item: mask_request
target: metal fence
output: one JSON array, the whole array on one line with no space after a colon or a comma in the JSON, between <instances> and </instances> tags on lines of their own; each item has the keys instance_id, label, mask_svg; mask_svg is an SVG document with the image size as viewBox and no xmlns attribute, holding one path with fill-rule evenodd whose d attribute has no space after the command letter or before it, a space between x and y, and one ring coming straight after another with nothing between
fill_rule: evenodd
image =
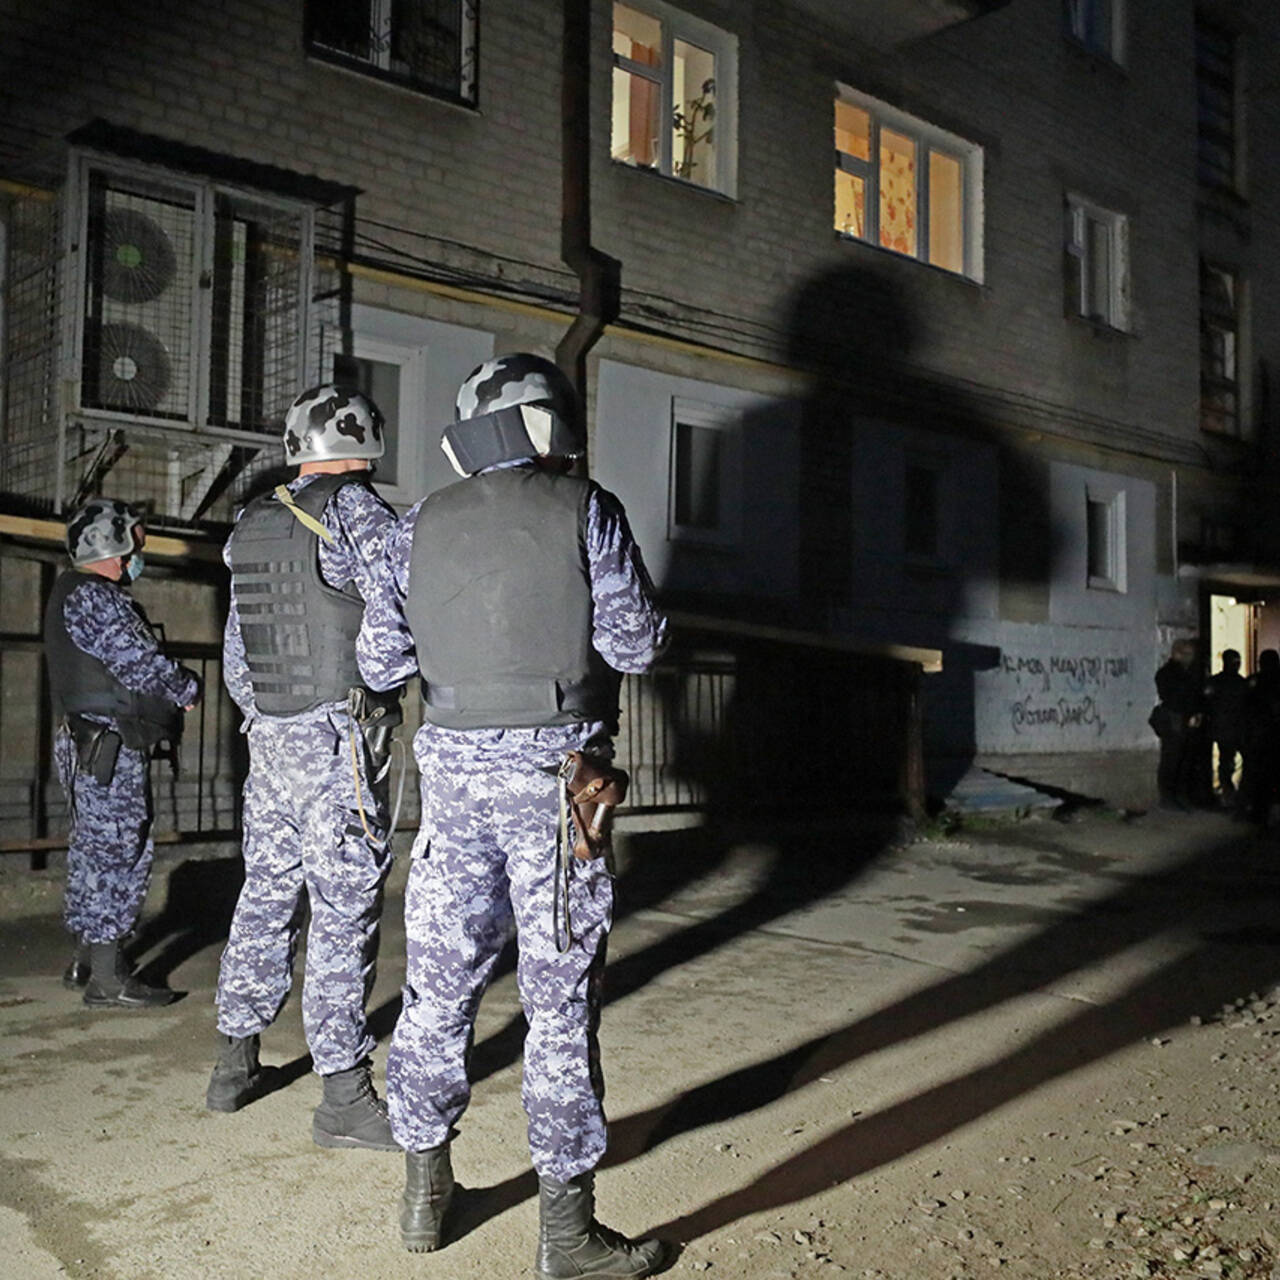
<instances>
[{"instance_id":1,"label":"metal fence","mask_svg":"<svg viewBox=\"0 0 1280 1280\"><path fill-rule=\"evenodd\" d=\"M654 811L696 809L815 814L862 809L922 812L924 800L920 732L920 679L925 651L905 656L890 646L857 646L801 633L728 626L720 630L714 620L676 626L672 647L654 673L624 680L617 762L631 774L628 809Z\"/></svg>"},{"instance_id":2,"label":"metal fence","mask_svg":"<svg viewBox=\"0 0 1280 1280\"><path fill-rule=\"evenodd\" d=\"M674 645L655 672L623 680L617 760L632 775L627 809L638 814L695 810L816 814L862 808L913 810L923 801L919 737L919 663L872 652L853 652L796 641L746 637L704 628L677 631ZM239 838L241 787L247 762L238 712L223 690L218 645L170 643L165 651L199 672L206 695L189 716L176 763L163 757L152 761L156 840L162 842L231 840ZM29 854L37 866L49 850L65 847L68 815L51 761L52 733L46 690L41 690L40 725L25 729L6 720L7 699L0 701L0 736L6 743L7 772L0 780L0 853ZM0 690L13 681L45 680L39 637L0 635ZM416 824L417 779L409 750L401 827ZM406 694L405 747L417 722L417 695Z\"/></svg>"},{"instance_id":3,"label":"metal fence","mask_svg":"<svg viewBox=\"0 0 1280 1280\"><path fill-rule=\"evenodd\" d=\"M170 642L165 651L198 672L206 695L187 717L182 739L174 755L157 754L150 763L154 801L153 836L159 844L237 839L240 831L240 793L245 759L238 728L241 716L222 688L219 646ZM5 745L5 770L0 779L0 854L29 854L33 866L42 866L51 850L65 848L69 824L66 802L51 760L54 731L40 637L0 633L0 690L22 685L27 695L20 704L11 697L0 702L0 739ZM33 706L39 709L34 717L20 709Z\"/></svg>"}]
</instances>

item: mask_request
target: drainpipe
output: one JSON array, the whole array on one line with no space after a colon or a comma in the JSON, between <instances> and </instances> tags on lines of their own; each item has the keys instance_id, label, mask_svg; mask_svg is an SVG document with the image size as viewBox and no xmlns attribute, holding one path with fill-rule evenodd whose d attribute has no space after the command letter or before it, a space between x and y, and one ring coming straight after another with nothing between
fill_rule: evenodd
<instances>
[{"instance_id":1,"label":"drainpipe","mask_svg":"<svg viewBox=\"0 0 1280 1280\"><path fill-rule=\"evenodd\" d=\"M580 284L578 315L556 348L556 363L576 387L585 414L587 386L587 355L605 330L619 315L621 262L592 246L591 239L591 12L594 0L564 0L562 67L562 218L561 245L562 261L577 275Z\"/></svg>"}]
</instances>

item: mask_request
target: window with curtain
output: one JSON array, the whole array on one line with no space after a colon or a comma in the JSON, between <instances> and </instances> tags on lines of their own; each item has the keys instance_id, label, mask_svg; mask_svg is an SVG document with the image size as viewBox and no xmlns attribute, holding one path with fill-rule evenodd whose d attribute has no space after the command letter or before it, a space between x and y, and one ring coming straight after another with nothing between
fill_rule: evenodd
<instances>
[{"instance_id":1,"label":"window with curtain","mask_svg":"<svg viewBox=\"0 0 1280 1280\"><path fill-rule=\"evenodd\" d=\"M736 40L732 35L656 0L633 4L613 4L611 154L615 161L648 169L710 189L733 195L735 178Z\"/></svg>"},{"instance_id":2,"label":"window with curtain","mask_svg":"<svg viewBox=\"0 0 1280 1280\"><path fill-rule=\"evenodd\" d=\"M982 149L853 90L841 89L834 103L835 176L834 221L836 232L974 279L981 279L981 231L977 211L981 208Z\"/></svg>"}]
</instances>

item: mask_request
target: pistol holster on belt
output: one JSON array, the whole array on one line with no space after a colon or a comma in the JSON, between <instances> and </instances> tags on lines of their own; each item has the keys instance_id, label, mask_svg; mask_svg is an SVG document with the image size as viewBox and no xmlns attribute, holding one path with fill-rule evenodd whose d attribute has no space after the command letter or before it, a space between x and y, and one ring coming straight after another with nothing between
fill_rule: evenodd
<instances>
[{"instance_id":1,"label":"pistol holster on belt","mask_svg":"<svg viewBox=\"0 0 1280 1280\"><path fill-rule=\"evenodd\" d=\"M614 809L625 800L629 779L625 771L615 768L607 760L578 751L569 751L559 770L564 783L574 827L573 851L576 858L587 861L609 852L611 841L611 822Z\"/></svg>"},{"instance_id":2,"label":"pistol holster on belt","mask_svg":"<svg viewBox=\"0 0 1280 1280\"><path fill-rule=\"evenodd\" d=\"M98 784L104 786L108 785L113 777L122 740L120 734L107 725L74 715L68 715L67 723L76 747L78 768L93 777Z\"/></svg>"},{"instance_id":3,"label":"pistol holster on belt","mask_svg":"<svg viewBox=\"0 0 1280 1280\"><path fill-rule=\"evenodd\" d=\"M363 687L353 687L348 692L347 711L360 729L369 754L372 776L375 781L381 781L389 769L392 737L392 731L403 719L399 691L379 695Z\"/></svg>"}]
</instances>

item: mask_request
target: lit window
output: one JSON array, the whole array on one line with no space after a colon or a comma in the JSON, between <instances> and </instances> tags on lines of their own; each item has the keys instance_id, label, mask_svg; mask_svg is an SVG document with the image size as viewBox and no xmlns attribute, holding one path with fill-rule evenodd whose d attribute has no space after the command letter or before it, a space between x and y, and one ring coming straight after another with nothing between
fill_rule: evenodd
<instances>
[{"instance_id":1,"label":"lit window","mask_svg":"<svg viewBox=\"0 0 1280 1280\"><path fill-rule=\"evenodd\" d=\"M980 201L982 149L865 96L843 88L835 102L835 229L840 233L975 279L981 278Z\"/></svg>"},{"instance_id":2,"label":"lit window","mask_svg":"<svg viewBox=\"0 0 1280 1280\"><path fill-rule=\"evenodd\" d=\"M1076 40L1090 50L1116 62L1122 61L1123 49L1123 0L1065 0L1064 16L1067 32Z\"/></svg>"},{"instance_id":3,"label":"lit window","mask_svg":"<svg viewBox=\"0 0 1280 1280\"><path fill-rule=\"evenodd\" d=\"M610 154L616 161L657 171L707 188L733 195L735 177L736 37L656 0L637 5L613 4L613 87Z\"/></svg>"},{"instance_id":4,"label":"lit window","mask_svg":"<svg viewBox=\"0 0 1280 1280\"><path fill-rule=\"evenodd\" d=\"M728 545L738 540L739 487L737 457L738 443L738 417L731 412L711 405L678 400L672 404L668 536L676 540Z\"/></svg>"},{"instance_id":5,"label":"lit window","mask_svg":"<svg viewBox=\"0 0 1280 1280\"><path fill-rule=\"evenodd\" d=\"M306 11L306 42L308 50L318 57L425 92L472 104L476 101L476 0L308 0Z\"/></svg>"},{"instance_id":6,"label":"lit window","mask_svg":"<svg viewBox=\"0 0 1280 1280\"><path fill-rule=\"evenodd\" d=\"M1125 508L1123 491L1100 493L1088 490L1086 497L1087 583L1092 588L1124 592L1125 588Z\"/></svg>"},{"instance_id":7,"label":"lit window","mask_svg":"<svg viewBox=\"0 0 1280 1280\"><path fill-rule=\"evenodd\" d=\"M1198 127L1198 178L1203 185L1233 190L1238 186L1237 110L1236 41L1234 35L1196 16L1196 64Z\"/></svg>"},{"instance_id":8,"label":"lit window","mask_svg":"<svg viewBox=\"0 0 1280 1280\"><path fill-rule=\"evenodd\" d=\"M1238 371L1239 301L1239 282L1233 271L1202 261L1200 270L1201 394L1201 429L1229 435L1240 435Z\"/></svg>"},{"instance_id":9,"label":"lit window","mask_svg":"<svg viewBox=\"0 0 1280 1280\"><path fill-rule=\"evenodd\" d=\"M1066 209L1067 293L1067 309L1071 313L1112 328L1123 329L1127 326L1128 269L1127 220L1124 216L1074 196L1068 196Z\"/></svg>"}]
</instances>

